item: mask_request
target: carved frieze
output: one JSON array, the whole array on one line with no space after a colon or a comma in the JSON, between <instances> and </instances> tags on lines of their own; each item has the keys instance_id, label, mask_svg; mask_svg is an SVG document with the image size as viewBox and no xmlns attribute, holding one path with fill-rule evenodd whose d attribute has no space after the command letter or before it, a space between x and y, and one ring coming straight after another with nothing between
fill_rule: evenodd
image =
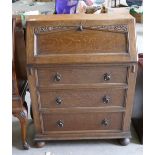
<instances>
[{"instance_id":1,"label":"carved frieze","mask_svg":"<svg viewBox=\"0 0 155 155\"><path fill-rule=\"evenodd\" d=\"M48 32L46 33L52 32L63 31L73 29L76 27L74 26L39 26L41 27L34 28L34 33L36 34L45 33Z\"/></svg>"},{"instance_id":2,"label":"carved frieze","mask_svg":"<svg viewBox=\"0 0 155 155\"><path fill-rule=\"evenodd\" d=\"M105 25L101 26L97 26L91 27L91 29L100 30L110 31L115 32L122 32L127 33L128 31L128 26L126 25Z\"/></svg>"},{"instance_id":3,"label":"carved frieze","mask_svg":"<svg viewBox=\"0 0 155 155\"><path fill-rule=\"evenodd\" d=\"M117 32L127 33L128 31L128 26L124 24L120 24L122 25L106 25L92 26L90 27L81 25L77 26L43 26L35 27L34 29L34 33L37 34L44 33L48 33L62 31L77 29L78 31L82 26L82 30L86 29L87 30L97 30L102 31Z\"/></svg>"}]
</instances>

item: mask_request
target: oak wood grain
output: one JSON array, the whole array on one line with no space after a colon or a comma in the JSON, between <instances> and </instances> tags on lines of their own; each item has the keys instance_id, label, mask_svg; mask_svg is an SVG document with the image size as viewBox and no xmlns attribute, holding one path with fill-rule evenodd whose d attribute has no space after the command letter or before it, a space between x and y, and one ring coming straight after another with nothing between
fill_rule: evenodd
<instances>
[{"instance_id":1,"label":"oak wood grain","mask_svg":"<svg viewBox=\"0 0 155 155\"><path fill-rule=\"evenodd\" d=\"M137 61L135 27L135 19L129 15L117 15L103 14L101 15L60 15L38 16L32 16L26 17L27 25L26 31L27 33L27 42L26 46L27 58L27 72L29 81L36 132L35 137L35 141L60 140L89 139L106 139L123 138L127 139L131 137L130 132L130 124L135 84L135 80L137 71ZM107 104L105 105L101 104L106 100ZM106 95L107 98L103 100ZM108 125L109 121L110 120L110 125Z\"/></svg>"}]
</instances>

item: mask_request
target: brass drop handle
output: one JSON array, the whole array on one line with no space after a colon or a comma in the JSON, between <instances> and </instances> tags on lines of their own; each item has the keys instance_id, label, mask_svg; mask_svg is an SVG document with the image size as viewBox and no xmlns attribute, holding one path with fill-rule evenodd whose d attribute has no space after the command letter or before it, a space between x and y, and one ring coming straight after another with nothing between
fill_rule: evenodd
<instances>
[{"instance_id":1,"label":"brass drop handle","mask_svg":"<svg viewBox=\"0 0 155 155\"><path fill-rule=\"evenodd\" d=\"M62 120L58 120L57 122L57 126L61 128L64 126L64 122Z\"/></svg>"},{"instance_id":2,"label":"brass drop handle","mask_svg":"<svg viewBox=\"0 0 155 155\"><path fill-rule=\"evenodd\" d=\"M103 102L104 104L108 104L110 101L110 97L108 96L104 96L103 98Z\"/></svg>"},{"instance_id":3,"label":"brass drop handle","mask_svg":"<svg viewBox=\"0 0 155 155\"><path fill-rule=\"evenodd\" d=\"M106 126L110 125L110 120L109 120L105 118L105 119L102 120L101 125L106 127Z\"/></svg>"},{"instance_id":4,"label":"brass drop handle","mask_svg":"<svg viewBox=\"0 0 155 155\"><path fill-rule=\"evenodd\" d=\"M55 78L54 76L55 81L60 81L61 79L61 74L57 73L56 72Z\"/></svg>"},{"instance_id":5,"label":"brass drop handle","mask_svg":"<svg viewBox=\"0 0 155 155\"><path fill-rule=\"evenodd\" d=\"M58 105L62 103L62 101L61 97L56 97L56 102Z\"/></svg>"},{"instance_id":6,"label":"brass drop handle","mask_svg":"<svg viewBox=\"0 0 155 155\"><path fill-rule=\"evenodd\" d=\"M104 80L107 81L111 79L111 75L107 73L105 73L104 76Z\"/></svg>"}]
</instances>

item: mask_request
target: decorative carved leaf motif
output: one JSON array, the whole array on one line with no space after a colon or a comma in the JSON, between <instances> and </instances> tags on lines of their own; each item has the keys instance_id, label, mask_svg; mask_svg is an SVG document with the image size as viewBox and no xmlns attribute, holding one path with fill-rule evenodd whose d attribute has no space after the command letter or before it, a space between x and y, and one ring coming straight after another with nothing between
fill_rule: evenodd
<instances>
[{"instance_id":1,"label":"decorative carved leaf motif","mask_svg":"<svg viewBox=\"0 0 155 155\"><path fill-rule=\"evenodd\" d=\"M81 25L79 26L42 26L34 28L34 30L35 34L46 33L54 32L63 31L76 29L78 30ZM92 30L106 31L119 32L127 33L128 31L128 26L124 24L125 25L111 25L95 26L90 27L86 26L82 26L83 30L85 29Z\"/></svg>"}]
</instances>

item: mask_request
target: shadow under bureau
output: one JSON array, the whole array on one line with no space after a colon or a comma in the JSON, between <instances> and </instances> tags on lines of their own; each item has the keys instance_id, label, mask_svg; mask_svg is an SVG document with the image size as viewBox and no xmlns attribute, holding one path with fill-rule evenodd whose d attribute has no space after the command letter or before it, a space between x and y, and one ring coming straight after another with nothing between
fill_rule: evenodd
<instances>
[{"instance_id":1,"label":"shadow under bureau","mask_svg":"<svg viewBox=\"0 0 155 155\"><path fill-rule=\"evenodd\" d=\"M137 59L135 33L135 23L134 18L129 15L122 15L104 14L102 15L61 15L33 16L27 17L27 34L26 38L27 64L27 73L31 96L35 128L36 133L34 139L39 147L43 146L45 141L52 140L67 140L90 139L120 139L121 145L127 145L130 141L130 126L136 77L137 71Z\"/></svg>"}]
</instances>

